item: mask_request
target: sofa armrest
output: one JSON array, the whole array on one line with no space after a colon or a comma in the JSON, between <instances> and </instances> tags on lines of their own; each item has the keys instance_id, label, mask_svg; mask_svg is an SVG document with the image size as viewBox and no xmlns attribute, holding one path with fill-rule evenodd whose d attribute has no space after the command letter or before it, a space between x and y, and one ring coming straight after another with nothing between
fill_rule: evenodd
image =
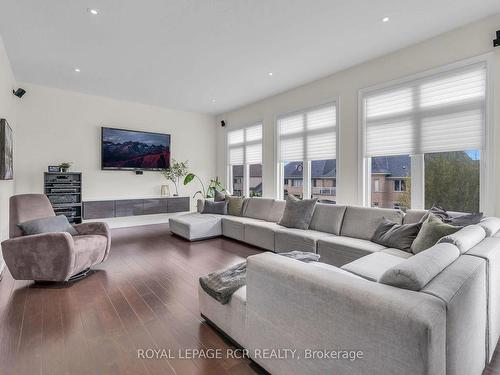
<instances>
[{"instance_id":1,"label":"sofa armrest","mask_svg":"<svg viewBox=\"0 0 500 375\"><path fill-rule=\"evenodd\" d=\"M3 257L7 266L15 280L60 281L66 281L71 277L75 264L75 257L74 244L71 234L64 232L55 232L18 237L6 240L1 243Z\"/></svg>"},{"instance_id":2,"label":"sofa armrest","mask_svg":"<svg viewBox=\"0 0 500 375\"><path fill-rule=\"evenodd\" d=\"M87 223L83 223L74 225L74 227L77 231L79 235L99 235L103 236L107 238L107 244L105 254L102 261L106 260L109 254L111 243L111 235L109 227L106 223L102 222L89 222Z\"/></svg>"},{"instance_id":3,"label":"sofa armrest","mask_svg":"<svg viewBox=\"0 0 500 375\"><path fill-rule=\"evenodd\" d=\"M250 355L260 348L288 348L297 350L302 360L276 360L270 359L258 360L268 372L310 373L313 368L315 373L393 374L446 374L446 307L444 302L437 297L351 277L326 269L322 269L274 254L265 253L248 257L247 280L247 330ZM362 359L353 361L338 359L303 359L307 349L326 351L340 350L362 352Z\"/></svg>"}]
</instances>

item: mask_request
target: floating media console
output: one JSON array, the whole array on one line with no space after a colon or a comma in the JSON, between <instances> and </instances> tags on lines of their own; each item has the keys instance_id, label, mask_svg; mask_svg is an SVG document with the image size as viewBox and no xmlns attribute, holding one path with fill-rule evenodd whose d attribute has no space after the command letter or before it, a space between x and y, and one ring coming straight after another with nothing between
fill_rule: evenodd
<instances>
[{"instance_id":1,"label":"floating media console","mask_svg":"<svg viewBox=\"0 0 500 375\"><path fill-rule=\"evenodd\" d=\"M190 210L190 197L159 197L157 198L127 199L107 200L96 200L83 202L83 220L131 216L156 214L182 212Z\"/></svg>"}]
</instances>

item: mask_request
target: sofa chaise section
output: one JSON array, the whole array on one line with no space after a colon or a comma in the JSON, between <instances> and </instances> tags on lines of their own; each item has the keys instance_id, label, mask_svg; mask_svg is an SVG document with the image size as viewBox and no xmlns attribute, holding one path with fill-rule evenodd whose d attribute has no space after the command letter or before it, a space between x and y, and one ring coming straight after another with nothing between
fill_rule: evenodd
<instances>
[{"instance_id":1,"label":"sofa chaise section","mask_svg":"<svg viewBox=\"0 0 500 375\"><path fill-rule=\"evenodd\" d=\"M300 353L309 348L327 348L331 350L354 350L363 352L363 359L354 361L342 360L282 360L253 358L272 374L371 374L375 375L408 374L446 374L446 305L444 301L432 295L405 290L360 279L327 269L321 270L275 254L266 253L248 258L247 285L247 342L242 344L252 352L257 348L294 348ZM383 354L379 351L383 347Z\"/></svg>"},{"instance_id":2,"label":"sofa chaise section","mask_svg":"<svg viewBox=\"0 0 500 375\"><path fill-rule=\"evenodd\" d=\"M181 215L169 219L169 227L171 232L179 236L191 241L201 240L216 237L222 235L222 215L208 214L191 213L187 214Z\"/></svg>"}]
</instances>

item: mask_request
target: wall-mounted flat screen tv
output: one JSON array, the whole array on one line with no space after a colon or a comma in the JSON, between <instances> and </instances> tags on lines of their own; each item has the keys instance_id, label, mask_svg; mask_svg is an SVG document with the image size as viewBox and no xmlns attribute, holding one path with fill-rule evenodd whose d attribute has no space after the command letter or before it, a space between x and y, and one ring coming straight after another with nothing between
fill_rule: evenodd
<instances>
[{"instance_id":1,"label":"wall-mounted flat screen tv","mask_svg":"<svg viewBox=\"0 0 500 375\"><path fill-rule=\"evenodd\" d=\"M101 168L104 170L132 170L161 171L167 169L170 165L170 158L171 138L170 134L155 133L129 130L105 127L102 127L101 136Z\"/></svg>"}]
</instances>

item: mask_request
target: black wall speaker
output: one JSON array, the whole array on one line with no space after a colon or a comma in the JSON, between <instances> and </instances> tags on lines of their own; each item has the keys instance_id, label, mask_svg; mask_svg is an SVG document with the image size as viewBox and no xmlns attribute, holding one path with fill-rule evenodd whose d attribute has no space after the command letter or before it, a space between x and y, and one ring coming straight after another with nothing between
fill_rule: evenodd
<instances>
[{"instance_id":1,"label":"black wall speaker","mask_svg":"<svg viewBox=\"0 0 500 375\"><path fill-rule=\"evenodd\" d=\"M226 124L224 120L222 120L221 123L221 127L225 127Z\"/></svg>"},{"instance_id":2,"label":"black wall speaker","mask_svg":"<svg viewBox=\"0 0 500 375\"><path fill-rule=\"evenodd\" d=\"M22 98L26 92L24 89L20 88L16 89L18 90L13 90L13 95L14 95L19 98Z\"/></svg>"},{"instance_id":3,"label":"black wall speaker","mask_svg":"<svg viewBox=\"0 0 500 375\"><path fill-rule=\"evenodd\" d=\"M136 170L135 173L137 175L143 175L143 171L141 170Z\"/></svg>"},{"instance_id":4,"label":"black wall speaker","mask_svg":"<svg viewBox=\"0 0 500 375\"><path fill-rule=\"evenodd\" d=\"M494 47L500 46L500 30L499 30L497 31L496 32L496 39L492 41L494 42L493 43Z\"/></svg>"}]
</instances>

